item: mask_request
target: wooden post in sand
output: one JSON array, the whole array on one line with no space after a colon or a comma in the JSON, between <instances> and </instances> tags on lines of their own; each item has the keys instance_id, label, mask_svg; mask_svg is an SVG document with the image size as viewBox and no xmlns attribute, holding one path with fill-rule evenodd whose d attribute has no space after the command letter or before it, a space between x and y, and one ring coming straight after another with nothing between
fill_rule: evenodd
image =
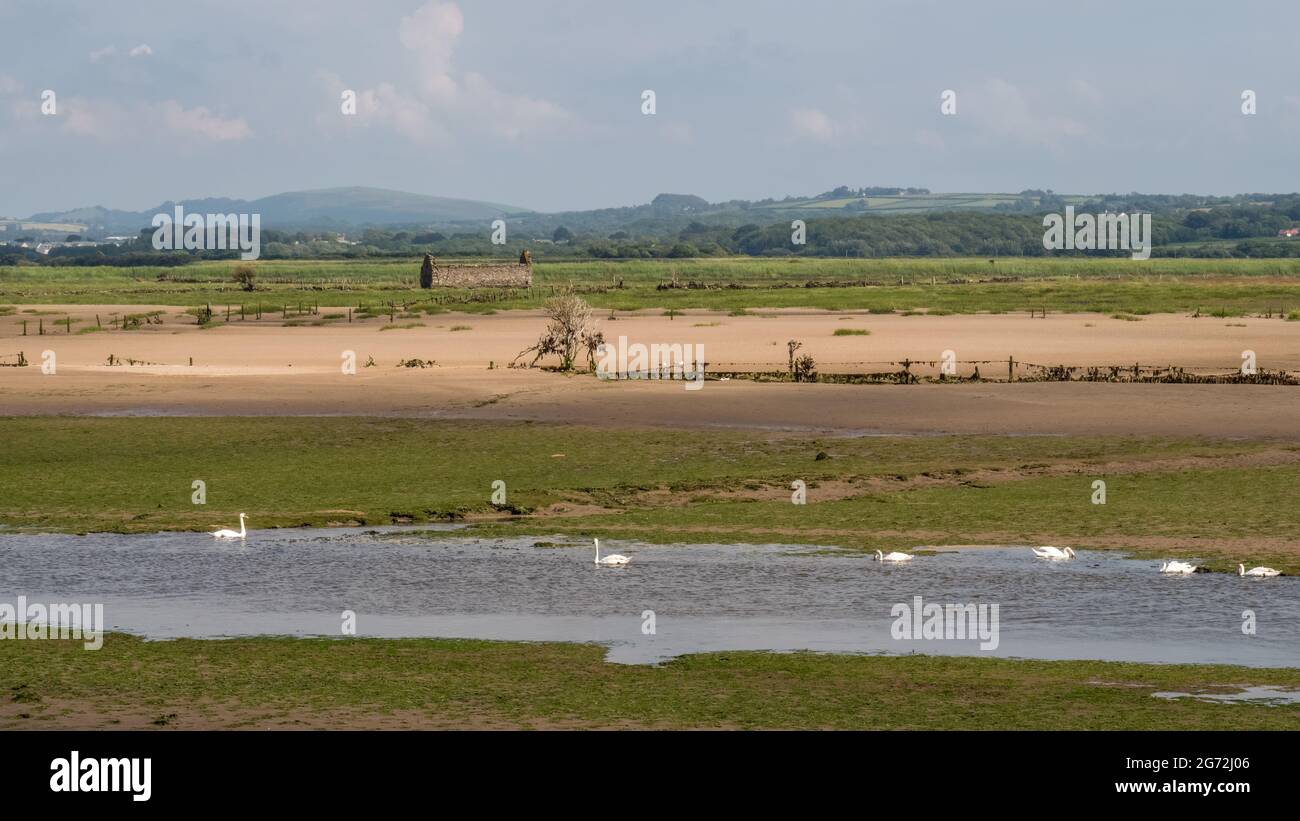
<instances>
[{"instance_id":1,"label":"wooden post in sand","mask_svg":"<svg viewBox=\"0 0 1300 821\"><path fill-rule=\"evenodd\" d=\"M1010 382L1014 381L1014 358L1011 356L1009 356L1008 363L1008 381Z\"/></svg>"}]
</instances>

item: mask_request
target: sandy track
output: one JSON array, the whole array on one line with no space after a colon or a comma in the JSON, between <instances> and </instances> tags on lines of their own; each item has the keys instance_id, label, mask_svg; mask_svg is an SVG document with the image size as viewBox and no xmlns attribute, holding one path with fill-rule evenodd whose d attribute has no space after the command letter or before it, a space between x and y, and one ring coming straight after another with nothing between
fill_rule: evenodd
<instances>
[{"instance_id":1,"label":"sandy track","mask_svg":"<svg viewBox=\"0 0 1300 821\"><path fill-rule=\"evenodd\" d=\"M17 337L22 314L0 318L0 354L24 349L32 367L0 369L0 415L61 414L258 415L389 415L686 427L712 426L868 433L1125 434L1300 439L1300 389L1290 387L1068 383L865 386L710 382L700 391L685 391L680 383L613 382L500 367L533 339L545 322L533 311L484 316L444 315L423 318L424 327L380 332L381 321L315 327L283 327L279 318L201 330L171 307L163 324L134 331ZM1242 349L1256 350L1261 367L1300 369L1300 322L1158 316L1131 323L1097 315L912 317L827 314L780 314L773 318L693 314L679 317L641 316L600 322L608 338L624 335L634 342L704 343L709 362L747 362L776 369L785 365L787 339L799 339L826 371L832 363L932 357L949 348L961 359L1006 359L1082 365L1138 362L1229 369L1239 363ZM359 366L372 356L377 364L348 377L339 369L343 350L356 351ZM74 309L72 317L90 318L146 308L93 306ZM41 350L56 352L59 372L47 377L39 369ZM399 358L436 359L435 369L396 368ZM156 364L107 367L108 354ZM834 329L868 328L872 335L833 337Z\"/></svg>"}]
</instances>

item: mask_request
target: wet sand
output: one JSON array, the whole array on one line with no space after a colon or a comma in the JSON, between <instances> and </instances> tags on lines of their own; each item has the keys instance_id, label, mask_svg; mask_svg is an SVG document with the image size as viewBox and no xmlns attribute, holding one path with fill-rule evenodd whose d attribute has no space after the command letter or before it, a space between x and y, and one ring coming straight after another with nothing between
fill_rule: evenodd
<instances>
[{"instance_id":1,"label":"wet sand","mask_svg":"<svg viewBox=\"0 0 1300 821\"><path fill-rule=\"evenodd\" d=\"M369 415L547 421L626 426L727 427L860 433L1119 434L1300 439L1300 388L1275 386L1056 383L868 386L710 381L698 392L672 382L615 382L503 367L534 340L546 321L536 312L433 316L396 322L423 322L423 327L382 331L388 320L286 328L279 316L203 330L172 306L159 326L81 334L50 333L57 315L45 316L47 335L19 337L21 318L35 331L34 315L0 316L0 354L24 350L31 366L0 369L0 415ZM702 344L712 368L784 369L787 339L800 340L822 370L890 370L855 363L932 358L952 349L959 360L1003 360L1078 365L1153 364L1228 371L1240 365L1242 350L1254 350L1260 367L1300 370L1300 322L1155 315L1133 323L1093 314L912 317L840 313L772 312L763 316L734 317L700 312L683 315L600 317L600 328L610 340L625 335L630 342ZM110 314L151 310L146 306L75 306L73 319L107 322ZM55 351L58 373L47 377L39 369L43 350ZM344 350L356 352L357 373L345 376L340 367ZM398 368L399 359L435 360L435 368ZM868 329L868 336L832 336L838 328ZM151 364L107 366L108 355Z\"/></svg>"}]
</instances>

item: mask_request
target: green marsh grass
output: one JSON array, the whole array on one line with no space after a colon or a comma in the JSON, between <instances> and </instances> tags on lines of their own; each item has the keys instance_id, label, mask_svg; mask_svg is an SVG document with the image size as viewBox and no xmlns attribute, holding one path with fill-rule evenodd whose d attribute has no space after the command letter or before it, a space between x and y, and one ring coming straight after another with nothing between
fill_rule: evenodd
<instances>
[{"instance_id":1,"label":"green marsh grass","mask_svg":"<svg viewBox=\"0 0 1300 821\"><path fill-rule=\"evenodd\" d=\"M247 511L255 528L343 523L388 524L397 516L435 522L448 511L491 517L490 488L496 478L507 481L513 504L539 512L558 504L590 507L583 515L527 517L475 525L483 535L535 534L638 539L651 542L795 542L863 550L909 548L917 544L1056 543L1118 547L1139 556L1160 555L1162 548L1143 546L1151 538L1184 545L1217 569L1233 568L1240 558L1300 573L1300 556L1268 546L1300 541L1293 499L1300 497L1300 444L1106 437L827 437L714 430L600 429L563 425L345 417L281 418L95 418L21 417L0 420L8 439L0 454L0 524L16 528L70 532L192 530L223 526L231 512ZM193 506L189 486L195 476L231 489L221 505ZM795 478L809 483L808 503L792 518L788 487ZM1090 505L1091 481L1101 474L1108 480L1109 504ZM1270 455L1258 467L1239 466L1254 453ZM819 497L822 483L839 484L838 493ZM1250 499L1249 515L1242 515L1241 499ZM415 477L439 476L433 485Z\"/></svg>"},{"instance_id":2,"label":"green marsh grass","mask_svg":"<svg viewBox=\"0 0 1300 821\"><path fill-rule=\"evenodd\" d=\"M151 641L109 633L101 650L89 653L76 641L0 641L0 693L16 694L0 708L0 727L38 729L74 722L95 727L233 728L302 727L304 720L323 726L723 729L1202 729L1300 729L1300 705L1227 704L1153 698L1158 691L1198 692L1226 685L1300 686L1300 671L1233 667L925 656L870 656L737 652L685 656L654 667L606 663L602 646L578 644L516 643L448 639L256 638Z\"/></svg>"},{"instance_id":3,"label":"green marsh grass","mask_svg":"<svg viewBox=\"0 0 1300 821\"><path fill-rule=\"evenodd\" d=\"M1300 303L1300 260L1015 258L990 263L984 259L901 259L759 258L737 257L725 259L539 262L531 289L439 289L427 292L415 286L420 260L265 260L259 263L257 299L265 312L300 303L334 307L368 305L373 315L386 315L389 301L403 310L455 310L482 313L521 308L537 309L554 292L572 286L599 309L676 311L702 308L740 316L748 309L797 308L836 310L954 312L1006 312L1045 309L1058 312L1194 313L1208 309L1233 315L1277 313ZM10 303L192 305L197 303L254 305L230 278L237 261L208 261L177 268L56 267L28 266L0 268L0 300ZM707 284L708 289L655 289L676 271L684 279ZM810 282L834 282L848 287L803 287ZM609 287L621 279L623 288Z\"/></svg>"}]
</instances>

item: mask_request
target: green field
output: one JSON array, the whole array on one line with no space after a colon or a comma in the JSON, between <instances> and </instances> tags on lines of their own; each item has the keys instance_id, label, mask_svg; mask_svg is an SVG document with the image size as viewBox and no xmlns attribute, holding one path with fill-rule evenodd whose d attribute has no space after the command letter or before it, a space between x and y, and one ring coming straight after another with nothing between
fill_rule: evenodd
<instances>
[{"instance_id":1,"label":"green field","mask_svg":"<svg viewBox=\"0 0 1300 821\"><path fill-rule=\"evenodd\" d=\"M557 289L575 288L600 309L690 308L728 311L749 308L804 308L834 310L947 310L956 312L1049 310L1078 312L1171 313L1218 312L1230 315L1273 315L1300 307L1300 260L1108 259L1104 258L918 259L737 258L640 261L591 261L540 263L535 267L535 286L526 290L418 290L419 260L316 261L272 260L257 262L258 291L242 292L231 279L237 261L203 262L177 268L0 267L0 305L43 304L135 304L245 306L276 310L301 303L326 306L427 305L440 309L483 310L537 307ZM674 280L704 286L656 289Z\"/></svg>"},{"instance_id":2,"label":"green field","mask_svg":"<svg viewBox=\"0 0 1300 821\"><path fill-rule=\"evenodd\" d=\"M447 521L476 516L497 516L474 526L481 534L624 538L657 543L690 542L805 543L864 550L909 548L925 544L1050 543L1119 548L1138 556L1194 555L1218 570L1233 570L1238 561L1269 564L1290 573L1300 572L1300 557L1285 546L1300 540L1293 502L1300 494L1300 446L1293 443L1164 440L1120 437L820 437L728 431L599 429L560 425L361 418L3 418L7 446L0 453L0 526L66 532L200 530L231 526L240 511L249 513L250 528ZM514 514L490 505L492 481L505 480ZM789 487L796 478L808 483L808 505L792 506ZM1100 477L1108 483L1107 505L1091 505L1091 482ZM207 482L207 505L191 504L193 480Z\"/></svg>"},{"instance_id":3,"label":"green field","mask_svg":"<svg viewBox=\"0 0 1300 821\"><path fill-rule=\"evenodd\" d=\"M0 530L145 532L230 526L244 510L251 528L466 520L472 536L530 536L542 542L585 544L593 536L649 542L802 543L866 550L977 543L1050 543L1120 549L1134 556L1202 558L1215 570L1231 572L1239 560L1300 573L1294 500L1300 492L1300 445L1288 442L1149 439L1126 437L836 437L767 432L612 429L560 425L365 418L114 418L26 417L0 419ZM93 653L72 641L0 641L0 728L455 728L1300 729L1300 707L1157 699L1157 691L1200 692L1244 685L1300 686L1300 671L1198 666L1012 660L914 655L900 657L732 652L687 656L656 667L608 664L601 646L448 640L258 638L154 641L113 634ZM490 505L492 482L507 482L509 509ZM1095 477L1109 485L1106 506L1089 502ZM790 504L790 482L807 482L807 505ZM191 503L194 479L207 483L207 505Z\"/></svg>"},{"instance_id":4,"label":"green field","mask_svg":"<svg viewBox=\"0 0 1300 821\"><path fill-rule=\"evenodd\" d=\"M1076 729L1300 729L1300 706L1228 705L1154 698L1152 692L1191 692L1245 683L1300 688L1300 671L1208 666L995 660L977 658L845 656L737 652L687 656L657 667L605 664L602 648L588 645L528 644L449 640L309 639L277 638L151 641L113 634L97 652L70 641L0 641L0 727L32 729L66 726L109 728L427 727L438 728L601 728Z\"/></svg>"}]
</instances>

